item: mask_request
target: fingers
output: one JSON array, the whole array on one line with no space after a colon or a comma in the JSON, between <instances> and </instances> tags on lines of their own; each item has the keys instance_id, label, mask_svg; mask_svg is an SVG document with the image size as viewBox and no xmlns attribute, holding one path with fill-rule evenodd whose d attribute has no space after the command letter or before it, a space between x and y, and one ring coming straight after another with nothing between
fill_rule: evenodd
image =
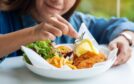
<instances>
[{"instance_id":1,"label":"fingers","mask_svg":"<svg viewBox=\"0 0 134 84\"><path fill-rule=\"evenodd\" d=\"M54 40L55 38L55 36L49 32L45 31L43 33L44 37L43 35L42 39L39 40Z\"/></svg>"},{"instance_id":2,"label":"fingers","mask_svg":"<svg viewBox=\"0 0 134 84\"><path fill-rule=\"evenodd\" d=\"M48 23L52 25L62 31L63 34L67 34L68 32L69 31L68 26L61 22L56 19L58 18L52 17L48 20Z\"/></svg>"},{"instance_id":3,"label":"fingers","mask_svg":"<svg viewBox=\"0 0 134 84\"><path fill-rule=\"evenodd\" d=\"M60 36L64 34L65 35L72 36L70 37L77 38L78 36L78 35L74 28L68 23L70 22L68 22L63 18L61 16L57 15L58 16L48 18L46 21L47 22L43 22L40 24L39 25L35 30L37 34L40 34L35 36L40 37L38 38L43 39L43 38L42 38L44 34L44 38L45 40L46 38L47 37L51 37L49 38L53 39L57 36ZM51 36L48 36L49 35Z\"/></svg>"},{"instance_id":4,"label":"fingers","mask_svg":"<svg viewBox=\"0 0 134 84\"><path fill-rule=\"evenodd\" d=\"M123 64L127 62L131 56L132 49L130 49L132 48L126 45L120 44L119 47L119 53L115 62L113 66L115 66Z\"/></svg>"},{"instance_id":5,"label":"fingers","mask_svg":"<svg viewBox=\"0 0 134 84\"><path fill-rule=\"evenodd\" d=\"M47 23L41 23L41 24L37 26L33 29L35 29L35 36L37 39L38 40L44 40L48 39L53 40L57 37L55 36L61 36L62 35L62 31L59 29Z\"/></svg>"},{"instance_id":6,"label":"fingers","mask_svg":"<svg viewBox=\"0 0 134 84\"><path fill-rule=\"evenodd\" d=\"M113 50L117 48L117 43L111 42L108 47L110 50Z\"/></svg>"},{"instance_id":7,"label":"fingers","mask_svg":"<svg viewBox=\"0 0 134 84\"><path fill-rule=\"evenodd\" d=\"M114 64L112 65L115 66L120 65L126 63L129 59L130 58L132 53L132 49L129 45L127 40L124 38L120 36L118 37L112 41L110 42L109 46L108 46L110 50L112 50L116 48L118 48L118 51L117 58Z\"/></svg>"},{"instance_id":8,"label":"fingers","mask_svg":"<svg viewBox=\"0 0 134 84\"><path fill-rule=\"evenodd\" d=\"M44 30L45 31L49 32L55 36L61 36L62 35L62 31L59 29L53 26L46 23L44 23L44 28L43 26Z\"/></svg>"},{"instance_id":9,"label":"fingers","mask_svg":"<svg viewBox=\"0 0 134 84\"><path fill-rule=\"evenodd\" d=\"M57 19L67 25L69 30L67 34L68 35L74 38L78 38L78 34L75 30L70 23L69 23L63 18L59 15L56 14L55 17L56 15Z\"/></svg>"}]
</instances>

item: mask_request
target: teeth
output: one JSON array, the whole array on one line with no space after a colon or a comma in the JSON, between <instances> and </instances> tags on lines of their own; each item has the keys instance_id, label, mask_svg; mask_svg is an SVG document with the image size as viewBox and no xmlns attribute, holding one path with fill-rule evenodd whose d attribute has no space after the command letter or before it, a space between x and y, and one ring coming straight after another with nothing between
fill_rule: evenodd
<instances>
[{"instance_id":1,"label":"teeth","mask_svg":"<svg viewBox=\"0 0 134 84\"><path fill-rule=\"evenodd\" d=\"M75 53L78 57L85 53L89 51L93 52L97 54L99 53L97 49L93 46L92 42L88 39L84 39L81 41L77 44L76 43L75 49L74 53L75 51Z\"/></svg>"}]
</instances>

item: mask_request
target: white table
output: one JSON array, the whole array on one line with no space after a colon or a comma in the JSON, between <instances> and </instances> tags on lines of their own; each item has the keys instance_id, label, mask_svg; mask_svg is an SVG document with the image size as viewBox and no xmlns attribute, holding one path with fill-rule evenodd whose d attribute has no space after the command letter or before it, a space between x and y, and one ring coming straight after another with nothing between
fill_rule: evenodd
<instances>
[{"instance_id":1,"label":"white table","mask_svg":"<svg viewBox=\"0 0 134 84\"><path fill-rule=\"evenodd\" d=\"M132 57L126 64L116 67L112 68L106 72L95 77L86 79L76 80L70 80L72 81L66 80L59 80L47 78L39 76L33 73L26 68L22 60L22 57L18 57L8 58L3 62L0 65L0 84L134 84L134 50L133 53Z\"/></svg>"}]
</instances>

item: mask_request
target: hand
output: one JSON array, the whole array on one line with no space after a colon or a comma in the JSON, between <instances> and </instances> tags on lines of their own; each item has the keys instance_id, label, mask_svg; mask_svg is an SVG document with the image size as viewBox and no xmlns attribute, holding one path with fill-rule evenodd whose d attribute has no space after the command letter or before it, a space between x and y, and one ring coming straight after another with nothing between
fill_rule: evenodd
<instances>
[{"instance_id":1,"label":"hand","mask_svg":"<svg viewBox=\"0 0 134 84\"><path fill-rule=\"evenodd\" d=\"M71 25L63 18L59 15L55 15L54 17L51 17L47 19L47 22L43 22L38 25L37 24L34 28L34 33L37 40L46 40L47 39L54 40L56 36L60 36L64 34L65 35L72 36L70 37L77 38L78 36L78 34L77 33Z\"/></svg>"},{"instance_id":2,"label":"hand","mask_svg":"<svg viewBox=\"0 0 134 84\"><path fill-rule=\"evenodd\" d=\"M129 59L131 56L132 49L129 45L129 44L128 40L124 37L122 36L118 36L118 37L114 39L114 40L109 43L109 48L112 50L116 48L118 48L118 53L117 58L113 66L115 66L126 63Z\"/></svg>"}]
</instances>

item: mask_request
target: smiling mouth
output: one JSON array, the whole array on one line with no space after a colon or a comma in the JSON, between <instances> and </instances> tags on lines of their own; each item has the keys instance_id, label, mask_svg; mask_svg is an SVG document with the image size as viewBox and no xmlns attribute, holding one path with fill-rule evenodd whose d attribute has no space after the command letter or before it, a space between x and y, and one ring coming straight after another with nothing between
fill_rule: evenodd
<instances>
[{"instance_id":1,"label":"smiling mouth","mask_svg":"<svg viewBox=\"0 0 134 84\"><path fill-rule=\"evenodd\" d=\"M45 3L47 7L51 8L52 10L61 11L63 9L55 7L50 5L46 3Z\"/></svg>"}]
</instances>

